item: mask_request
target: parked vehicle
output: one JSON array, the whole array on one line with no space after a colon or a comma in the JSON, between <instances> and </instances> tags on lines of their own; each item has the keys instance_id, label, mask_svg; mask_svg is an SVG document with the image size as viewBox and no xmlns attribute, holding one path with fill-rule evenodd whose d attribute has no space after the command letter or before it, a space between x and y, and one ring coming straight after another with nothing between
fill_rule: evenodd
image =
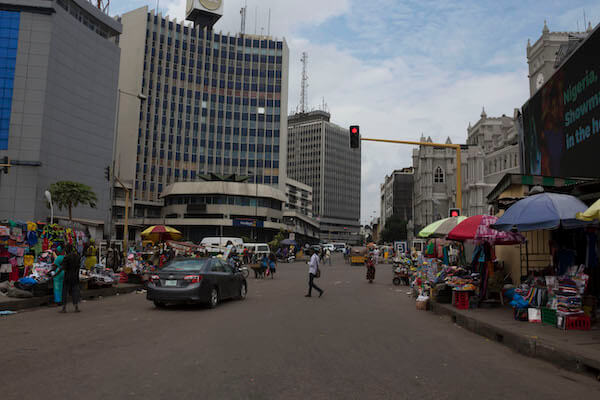
<instances>
[{"instance_id":1,"label":"parked vehicle","mask_svg":"<svg viewBox=\"0 0 600 400\"><path fill-rule=\"evenodd\" d=\"M368 248L366 247L361 246L357 247L353 247L351 248L350 257L350 261L351 265L358 264L359 264L363 265L365 262L367 258L368 252Z\"/></svg>"},{"instance_id":2,"label":"parked vehicle","mask_svg":"<svg viewBox=\"0 0 600 400\"><path fill-rule=\"evenodd\" d=\"M212 308L216 307L220 301L231 298L243 300L247 293L247 283L241 272L222 259L216 258L199 259L178 258L169 263L156 274L151 276L147 289L147 299L154 302L155 306L160 308L172 303L203 303Z\"/></svg>"},{"instance_id":3,"label":"parked vehicle","mask_svg":"<svg viewBox=\"0 0 600 400\"><path fill-rule=\"evenodd\" d=\"M201 242L201 246L207 249L208 253L221 253L230 245L236 246L237 251L241 249L243 245L243 241L241 238L229 237L205 237Z\"/></svg>"},{"instance_id":4,"label":"parked vehicle","mask_svg":"<svg viewBox=\"0 0 600 400\"><path fill-rule=\"evenodd\" d=\"M346 244L344 243L334 243L333 246L334 246L334 250L337 252L343 253L346 247Z\"/></svg>"},{"instance_id":5,"label":"parked vehicle","mask_svg":"<svg viewBox=\"0 0 600 400\"><path fill-rule=\"evenodd\" d=\"M268 244L264 243L244 243L242 247L248 248L248 250L252 250L254 252L253 253L257 255L257 259L259 260L265 255L269 256L270 252L270 249Z\"/></svg>"}]
</instances>

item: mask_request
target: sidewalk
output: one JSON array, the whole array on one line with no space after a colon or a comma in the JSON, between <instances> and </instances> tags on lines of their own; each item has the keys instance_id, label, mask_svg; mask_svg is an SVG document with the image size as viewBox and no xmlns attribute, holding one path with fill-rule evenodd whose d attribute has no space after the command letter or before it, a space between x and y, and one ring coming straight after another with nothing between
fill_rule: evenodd
<instances>
[{"instance_id":1,"label":"sidewalk","mask_svg":"<svg viewBox=\"0 0 600 400\"><path fill-rule=\"evenodd\" d=\"M565 331L551 326L514 320L511 308L503 307L488 309L480 309L460 310L449 304L442 304L431 301L431 310L436 314L449 316L458 325L487 338L503 344L522 354L550 362L562 368L581 373L590 374L600 379L600 329L597 325L589 331Z\"/></svg>"},{"instance_id":2,"label":"sidewalk","mask_svg":"<svg viewBox=\"0 0 600 400\"><path fill-rule=\"evenodd\" d=\"M45 306L53 303L52 296L47 296L28 298L14 298L0 295L0 311L15 311ZM89 289L81 291L81 300L88 300L102 296L103 297L113 296L119 294L123 294L130 293L143 288L143 284L121 284L118 284L118 286L98 289Z\"/></svg>"}]
</instances>

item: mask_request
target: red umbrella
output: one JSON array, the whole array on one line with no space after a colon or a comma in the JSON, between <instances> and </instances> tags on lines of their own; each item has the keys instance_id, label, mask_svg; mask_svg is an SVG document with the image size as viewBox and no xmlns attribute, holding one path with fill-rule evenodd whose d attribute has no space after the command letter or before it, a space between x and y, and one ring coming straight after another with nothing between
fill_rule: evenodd
<instances>
[{"instance_id":1,"label":"red umbrella","mask_svg":"<svg viewBox=\"0 0 600 400\"><path fill-rule=\"evenodd\" d=\"M488 242L494 245L506 245L523 243L525 239L523 236L517 233L497 231L489 226L498 220L498 217L487 215L478 215L468 218L456 226L446 237L450 240L459 240L457 241L471 240Z\"/></svg>"}]
</instances>

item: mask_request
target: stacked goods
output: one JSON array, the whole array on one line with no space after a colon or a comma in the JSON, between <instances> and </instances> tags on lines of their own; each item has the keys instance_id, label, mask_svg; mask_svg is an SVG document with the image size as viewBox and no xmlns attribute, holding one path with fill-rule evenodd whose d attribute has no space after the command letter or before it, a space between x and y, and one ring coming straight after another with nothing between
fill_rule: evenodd
<instances>
[{"instance_id":1,"label":"stacked goods","mask_svg":"<svg viewBox=\"0 0 600 400\"><path fill-rule=\"evenodd\" d=\"M559 281L557 297L557 310L564 315L569 315L580 314L582 311L582 302L576 282L569 278L559 278Z\"/></svg>"}]
</instances>

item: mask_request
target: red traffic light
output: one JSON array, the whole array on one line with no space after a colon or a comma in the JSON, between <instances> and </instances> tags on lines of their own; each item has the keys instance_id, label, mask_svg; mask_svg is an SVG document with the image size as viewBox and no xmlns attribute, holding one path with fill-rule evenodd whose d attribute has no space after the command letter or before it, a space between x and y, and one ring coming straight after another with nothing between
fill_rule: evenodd
<instances>
[{"instance_id":1,"label":"red traffic light","mask_svg":"<svg viewBox=\"0 0 600 400\"><path fill-rule=\"evenodd\" d=\"M460 216L460 209L456 208L452 208L450 209L449 210L449 217L456 217Z\"/></svg>"},{"instance_id":2,"label":"red traffic light","mask_svg":"<svg viewBox=\"0 0 600 400\"><path fill-rule=\"evenodd\" d=\"M354 135L355 134L358 133L358 129L359 128L353 127L351 131Z\"/></svg>"}]
</instances>

